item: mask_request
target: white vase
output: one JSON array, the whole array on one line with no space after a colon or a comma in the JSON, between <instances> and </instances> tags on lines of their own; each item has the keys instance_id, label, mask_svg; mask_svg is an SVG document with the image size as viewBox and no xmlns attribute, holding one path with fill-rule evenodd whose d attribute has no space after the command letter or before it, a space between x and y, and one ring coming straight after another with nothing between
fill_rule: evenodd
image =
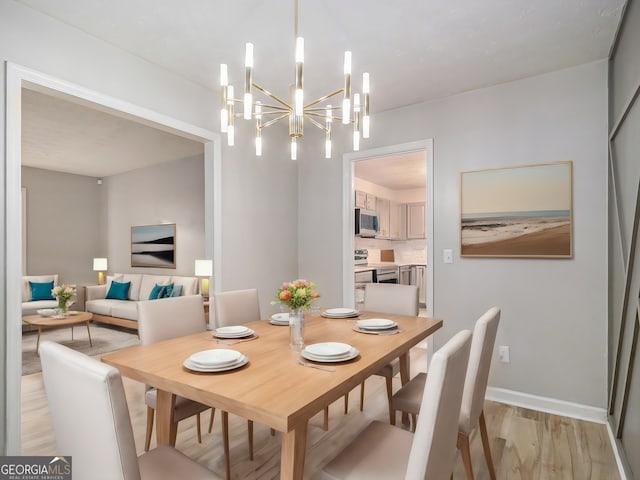
<instances>
[{"instance_id":1,"label":"white vase","mask_svg":"<svg viewBox=\"0 0 640 480\"><path fill-rule=\"evenodd\" d=\"M291 309L289 316L290 342L290 346L291 350L298 352L302 351L304 348L304 332L305 326L304 309L300 308L295 309Z\"/></svg>"}]
</instances>

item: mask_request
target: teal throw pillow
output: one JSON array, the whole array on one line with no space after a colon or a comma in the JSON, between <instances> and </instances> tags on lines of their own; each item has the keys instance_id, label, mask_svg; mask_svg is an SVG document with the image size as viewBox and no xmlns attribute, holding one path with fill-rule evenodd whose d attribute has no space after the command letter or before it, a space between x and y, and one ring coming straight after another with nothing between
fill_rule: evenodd
<instances>
[{"instance_id":1,"label":"teal throw pillow","mask_svg":"<svg viewBox=\"0 0 640 480\"><path fill-rule=\"evenodd\" d=\"M112 281L108 292L105 298L107 299L128 300L128 293L131 283L130 281L122 283L123 282Z\"/></svg>"},{"instance_id":2,"label":"teal throw pillow","mask_svg":"<svg viewBox=\"0 0 640 480\"><path fill-rule=\"evenodd\" d=\"M175 285L173 288L171 295L171 297L178 297L182 295L183 286L181 285Z\"/></svg>"},{"instance_id":3,"label":"teal throw pillow","mask_svg":"<svg viewBox=\"0 0 640 480\"><path fill-rule=\"evenodd\" d=\"M50 300L55 300L51 292L54 287L54 281L46 282L35 282L29 281L31 292L31 301Z\"/></svg>"},{"instance_id":4,"label":"teal throw pillow","mask_svg":"<svg viewBox=\"0 0 640 480\"><path fill-rule=\"evenodd\" d=\"M161 297L159 298L168 298L172 296L172 293L174 288L174 284L172 282L171 284L165 285L164 286L162 293L161 291Z\"/></svg>"},{"instance_id":5,"label":"teal throw pillow","mask_svg":"<svg viewBox=\"0 0 640 480\"><path fill-rule=\"evenodd\" d=\"M149 295L148 299L151 300L162 298L163 290L166 286L164 285L156 284L152 289Z\"/></svg>"}]
</instances>

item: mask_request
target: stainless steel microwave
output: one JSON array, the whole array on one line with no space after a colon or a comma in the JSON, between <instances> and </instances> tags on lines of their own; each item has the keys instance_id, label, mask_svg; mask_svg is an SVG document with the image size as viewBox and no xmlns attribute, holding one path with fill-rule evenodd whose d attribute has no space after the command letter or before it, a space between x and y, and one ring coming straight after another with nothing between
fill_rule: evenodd
<instances>
[{"instance_id":1,"label":"stainless steel microwave","mask_svg":"<svg viewBox=\"0 0 640 480\"><path fill-rule=\"evenodd\" d=\"M362 237L375 237L379 232L380 223L378 214L374 211L357 208L355 210L355 235Z\"/></svg>"}]
</instances>

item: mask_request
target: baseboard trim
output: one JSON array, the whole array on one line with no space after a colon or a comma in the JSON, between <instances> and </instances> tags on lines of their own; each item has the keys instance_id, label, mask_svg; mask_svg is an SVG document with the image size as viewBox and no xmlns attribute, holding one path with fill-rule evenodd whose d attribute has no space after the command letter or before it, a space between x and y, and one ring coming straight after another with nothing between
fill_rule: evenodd
<instances>
[{"instance_id":1,"label":"baseboard trim","mask_svg":"<svg viewBox=\"0 0 640 480\"><path fill-rule=\"evenodd\" d=\"M593 407L561 400L504 389L492 387L488 387L485 398L489 400L553 414L603 424L608 424L606 409Z\"/></svg>"},{"instance_id":2,"label":"baseboard trim","mask_svg":"<svg viewBox=\"0 0 640 480\"><path fill-rule=\"evenodd\" d=\"M607 431L609 436L610 444L612 448L620 476L620 480L627 480L626 470L626 460L623 460L624 452L621 453L619 447L619 443L615 437L613 431L609 422L607 420L606 425Z\"/></svg>"}]
</instances>

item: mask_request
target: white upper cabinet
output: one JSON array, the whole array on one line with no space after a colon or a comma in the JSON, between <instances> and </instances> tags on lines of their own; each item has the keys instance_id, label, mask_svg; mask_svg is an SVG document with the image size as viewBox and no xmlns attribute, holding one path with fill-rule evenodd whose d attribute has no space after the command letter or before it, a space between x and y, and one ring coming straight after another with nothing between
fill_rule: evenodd
<instances>
[{"instance_id":1,"label":"white upper cabinet","mask_svg":"<svg viewBox=\"0 0 640 480\"><path fill-rule=\"evenodd\" d=\"M425 219L425 202L413 203L407 204L407 239L417 239L426 238Z\"/></svg>"},{"instance_id":2,"label":"white upper cabinet","mask_svg":"<svg viewBox=\"0 0 640 480\"><path fill-rule=\"evenodd\" d=\"M391 201L390 204L389 220L390 226L389 225L390 233L390 239L395 240L404 240L407 238L406 225L406 204L399 203Z\"/></svg>"},{"instance_id":3,"label":"white upper cabinet","mask_svg":"<svg viewBox=\"0 0 640 480\"><path fill-rule=\"evenodd\" d=\"M390 239L390 201L386 199L377 198L376 203L380 226L379 233L375 238L386 239Z\"/></svg>"},{"instance_id":4,"label":"white upper cabinet","mask_svg":"<svg viewBox=\"0 0 640 480\"><path fill-rule=\"evenodd\" d=\"M365 192L357 190L355 192L355 208L359 208L366 209L367 207L367 196L366 192Z\"/></svg>"}]
</instances>

